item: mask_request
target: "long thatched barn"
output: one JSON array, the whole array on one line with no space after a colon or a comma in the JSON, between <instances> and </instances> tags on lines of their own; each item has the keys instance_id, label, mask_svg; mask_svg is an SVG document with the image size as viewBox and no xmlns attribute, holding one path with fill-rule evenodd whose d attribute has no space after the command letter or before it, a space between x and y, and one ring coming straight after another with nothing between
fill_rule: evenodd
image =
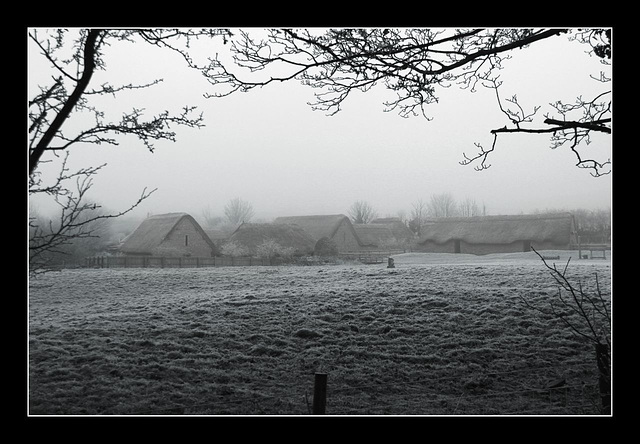
<instances>
[{"instance_id":1,"label":"long thatched barn","mask_svg":"<svg viewBox=\"0 0 640 444\"><path fill-rule=\"evenodd\" d=\"M569 212L560 214L551 214L446 218L438 218L428 219L421 229L422 234L415 247L416 251L479 254L531 251L531 246L538 250L563 249L570 249L577 245L577 239L574 218Z\"/></svg>"},{"instance_id":2,"label":"long thatched barn","mask_svg":"<svg viewBox=\"0 0 640 444\"><path fill-rule=\"evenodd\" d=\"M155 215L147 218L125 239L119 249L124 255L139 256L186 257L190 256L197 257L211 257L218 254L217 248L195 219L187 213L166 213L168 214Z\"/></svg>"}]
</instances>

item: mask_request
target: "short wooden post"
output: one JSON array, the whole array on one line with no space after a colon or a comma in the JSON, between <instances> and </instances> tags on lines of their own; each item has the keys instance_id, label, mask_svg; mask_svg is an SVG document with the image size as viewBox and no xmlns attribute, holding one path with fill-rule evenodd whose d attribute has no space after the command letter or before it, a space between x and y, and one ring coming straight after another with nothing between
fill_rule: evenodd
<instances>
[{"instance_id":1,"label":"short wooden post","mask_svg":"<svg viewBox=\"0 0 640 444\"><path fill-rule=\"evenodd\" d=\"M387 268L395 268L394 261L394 259L392 258L388 258L388 264Z\"/></svg>"},{"instance_id":2,"label":"short wooden post","mask_svg":"<svg viewBox=\"0 0 640 444\"><path fill-rule=\"evenodd\" d=\"M602 413L607 415L611 413L610 367L608 345L599 343L596 346L596 354L599 373L599 389L601 401Z\"/></svg>"},{"instance_id":3,"label":"short wooden post","mask_svg":"<svg viewBox=\"0 0 640 444\"><path fill-rule=\"evenodd\" d=\"M583 259L582 256L581 239L580 235L579 237L578 235L578 247L579 255L578 257L579 259Z\"/></svg>"},{"instance_id":4,"label":"short wooden post","mask_svg":"<svg viewBox=\"0 0 640 444\"><path fill-rule=\"evenodd\" d=\"M326 407L326 397L327 373L315 373L314 387L313 406L312 411L314 415L324 415Z\"/></svg>"}]
</instances>

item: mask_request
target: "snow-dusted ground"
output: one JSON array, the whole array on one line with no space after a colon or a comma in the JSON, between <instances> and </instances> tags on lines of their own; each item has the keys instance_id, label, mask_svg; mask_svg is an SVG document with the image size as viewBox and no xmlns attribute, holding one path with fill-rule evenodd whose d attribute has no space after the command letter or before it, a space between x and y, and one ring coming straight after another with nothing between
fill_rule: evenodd
<instances>
[{"instance_id":1,"label":"snow-dusted ground","mask_svg":"<svg viewBox=\"0 0 640 444\"><path fill-rule=\"evenodd\" d=\"M408 253L392 256L396 264L424 264L443 265L466 264L519 264L540 265L541 259L534 251L530 252L506 253L498 253L483 255L461 254L419 253ZM606 260L602 259L580 259L578 250L545 250L539 252L549 264L555 263L565 265L568 261L572 264L588 265L595 266L609 266L611 262L611 251L607 249L606 256ZM588 251L583 251L582 255L589 255Z\"/></svg>"},{"instance_id":2,"label":"snow-dusted ground","mask_svg":"<svg viewBox=\"0 0 640 444\"><path fill-rule=\"evenodd\" d=\"M479 256L412 253L394 256L396 268L388 269L385 264L369 265L351 264L322 266L234 267L190 269L91 269L54 271L31 282L29 297L29 337L30 413L35 414L160 414L170 412L194 414L307 414L315 371L329 374L327 412L335 414L596 414L594 384L597 372L592 347L573 335L548 309L559 293L554 280L534 252ZM609 299L611 260L577 260L577 252L568 265L567 275L593 293L596 274L605 298ZM558 377L567 381L564 399L540 390ZM565 268L570 252L541 252L545 256L561 256L547 262Z\"/></svg>"}]
</instances>

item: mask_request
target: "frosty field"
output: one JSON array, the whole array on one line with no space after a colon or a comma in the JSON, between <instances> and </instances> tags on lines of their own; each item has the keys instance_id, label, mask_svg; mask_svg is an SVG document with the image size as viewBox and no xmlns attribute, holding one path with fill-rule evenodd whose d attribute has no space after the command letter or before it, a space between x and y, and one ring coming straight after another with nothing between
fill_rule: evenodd
<instances>
[{"instance_id":1,"label":"frosty field","mask_svg":"<svg viewBox=\"0 0 640 444\"><path fill-rule=\"evenodd\" d=\"M484 256L409 254L395 256L396 269L385 265L267 266L176 269L79 269L48 273L30 281L28 331L28 406L30 415L307 415L312 401L314 372L328 374L326 411L334 415L598 415L597 369L593 347L570 332L556 317L527 308L522 299L544 308L558 296L557 285L539 258L533 252ZM611 266L609 260L577 260L574 255L567 272L571 280L595 291L595 274L606 297L610 297ZM562 258L551 261L564 268L569 252L550 252ZM565 381L560 389L547 389L557 381Z\"/></svg>"}]
</instances>

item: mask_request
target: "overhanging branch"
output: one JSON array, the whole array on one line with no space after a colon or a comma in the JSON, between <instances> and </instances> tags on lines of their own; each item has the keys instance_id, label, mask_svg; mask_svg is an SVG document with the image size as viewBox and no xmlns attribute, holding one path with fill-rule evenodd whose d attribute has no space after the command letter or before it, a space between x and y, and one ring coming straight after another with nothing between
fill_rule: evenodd
<instances>
[{"instance_id":1,"label":"overhanging branch","mask_svg":"<svg viewBox=\"0 0 640 444\"><path fill-rule=\"evenodd\" d=\"M506 133L554 133L560 131L574 129L584 129L611 134L611 129L606 124L610 123L612 119L608 118L590 122L568 121L564 121L546 118L543 123L550 125L554 125L554 127L548 128L542 128L532 129L516 127L514 128L508 128L505 126L501 128L492 130L490 132L491 134Z\"/></svg>"}]
</instances>

